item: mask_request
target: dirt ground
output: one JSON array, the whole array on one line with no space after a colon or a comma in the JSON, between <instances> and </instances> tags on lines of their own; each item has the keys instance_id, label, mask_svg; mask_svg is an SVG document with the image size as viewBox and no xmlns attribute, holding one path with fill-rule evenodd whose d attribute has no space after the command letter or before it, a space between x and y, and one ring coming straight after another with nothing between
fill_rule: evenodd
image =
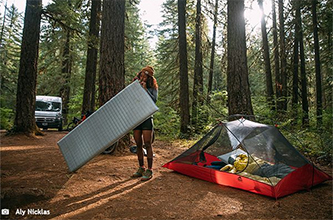
<instances>
[{"instance_id":1,"label":"dirt ground","mask_svg":"<svg viewBox=\"0 0 333 220\"><path fill-rule=\"evenodd\" d=\"M315 187L310 191L302 191L277 200L248 192L215 184L186 176L167 169L160 167L187 149L178 142L155 141L154 146L155 159L154 164L154 177L150 181L144 182L130 177L137 167L136 155L126 151L122 154L110 155L99 155L74 173L69 173L61 152L56 143L68 132L47 131L45 136L32 137L20 136L5 136L1 133L1 204L2 212L5 212L4 208L9 208L10 215L1 215L1 219L243 219L332 219L332 181L328 181ZM332 167L320 167L328 173L332 175Z\"/></svg>"}]
</instances>

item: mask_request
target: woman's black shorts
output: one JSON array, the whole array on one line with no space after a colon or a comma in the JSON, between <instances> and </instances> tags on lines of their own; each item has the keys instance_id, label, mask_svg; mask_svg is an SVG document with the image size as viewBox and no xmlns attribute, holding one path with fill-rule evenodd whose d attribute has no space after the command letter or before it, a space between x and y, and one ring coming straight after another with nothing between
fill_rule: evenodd
<instances>
[{"instance_id":1,"label":"woman's black shorts","mask_svg":"<svg viewBox=\"0 0 333 220\"><path fill-rule=\"evenodd\" d=\"M153 118L151 117L149 118L135 128L133 129L136 130L153 130Z\"/></svg>"}]
</instances>

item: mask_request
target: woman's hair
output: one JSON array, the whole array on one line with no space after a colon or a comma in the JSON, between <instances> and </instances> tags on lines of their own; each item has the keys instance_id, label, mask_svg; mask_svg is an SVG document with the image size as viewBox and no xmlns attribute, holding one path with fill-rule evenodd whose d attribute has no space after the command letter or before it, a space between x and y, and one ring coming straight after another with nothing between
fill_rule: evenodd
<instances>
[{"instance_id":1,"label":"woman's hair","mask_svg":"<svg viewBox=\"0 0 333 220\"><path fill-rule=\"evenodd\" d=\"M146 84L147 88L152 88L158 90L158 87L157 80L155 79L156 78L147 74L145 75L147 75L147 79ZM141 71L140 71L137 76L138 80L139 78L140 80L141 74L146 74L144 73Z\"/></svg>"}]
</instances>

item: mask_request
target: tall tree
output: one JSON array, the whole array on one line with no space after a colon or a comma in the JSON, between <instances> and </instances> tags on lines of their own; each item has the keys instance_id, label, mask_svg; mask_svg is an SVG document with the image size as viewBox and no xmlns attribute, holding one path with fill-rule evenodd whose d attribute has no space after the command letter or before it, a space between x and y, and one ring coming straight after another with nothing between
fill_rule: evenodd
<instances>
[{"instance_id":1,"label":"tall tree","mask_svg":"<svg viewBox=\"0 0 333 220\"><path fill-rule=\"evenodd\" d=\"M125 67L124 63L125 45L125 0L115 0L111 1L103 1L102 20L101 33L100 56L99 83L99 106L101 106L123 89L125 86ZM120 140L120 143L117 148L122 148L129 145L129 134Z\"/></svg>"},{"instance_id":2,"label":"tall tree","mask_svg":"<svg viewBox=\"0 0 333 220\"><path fill-rule=\"evenodd\" d=\"M86 66L85 80L83 98L82 110L82 114L84 114L88 111L93 112L95 109L95 87L97 66L98 50L97 45L98 47L99 39L100 16L101 10L101 0L92 0L91 12L89 28L88 47Z\"/></svg>"},{"instance_id":3,"label":"tall tree","mask_svg":"<svg viewBox=\"0 0 333 220\"><path fill-rule=\"evenodd\" d=\"M266 92L267 100L273 111L275 109L275 105L273 97L274 97L274 94L272 82L272 77L271 68L270 57L268 39L267 35L266 26L265 16L263 6L263 0L258 0L259 7L261 11L262 14L261 19L261 28L263 47L263 56L265 65L266 85Z\"/></svg>"},{"instance_id":4,"label":"tall tree","mask_svg":"<svg viewBox=\"0 0 333 220\"><path fill-rule=\"evenodd\" d=\"M280 44L279 42L280 47L281 63L280 67L281 85L278 85L282 87L282 108L285 112L287 109L287 90L288 92L287 83L287 63L286 52L285 33L285 27L284 8L284 1L282 0L278 0L279 14L279 38Z\"/></svg>"},{"instance_id":5,"label":"tall tree","mask_svg":"<svg viewBox=\"0 0 333 220\"><path fill-rule=\"evenodd\" d=\"M178 21L179 43L179 66L180 88L180 112L181 122L180 129L181 133L186 134L188 133L188 127L190 122L189 103L189 96L188 75L187 52L186 29L186 0L178 0Z\"/></svg>"},{"instance_id":6,"label":"tall tree","mask_svg":"<svg viewBox=\"0 0 333 220\"><path fill-rule=\"evenodd\" d=\"M305 54L304 50L303 31L302 25L301 8L299 7L296 9L300 11L297 14L300 16L296 19L299 24L299 34L298 32L299 38L299 43L300 51L299 49L300 55L300 59L301 63L300 67L301 71L301 85L302 105L302 122L303 126L308 126L309 124L309 115L307 89L307 80L305 64Z\"/></svg>"},{"instance_id":7,"label":"tall tree","mask_svg":"<svg viewBox=\"0 0 333 220\"><path fill-rule=\"evenodd\" d=\"M295 119L296 119L298 114L297 110L299 91L299 55L300 29L300 23L299 19L301 15L300 14L300 2L297 0L293 0L293 6L295 11L294 24L294 47L293 56L294 54L293 61L293 68L292 89L292 106L293 112L292 112Z\"/></svg>"},{"instance_id":8,"label":"tall tree","mask_svg":"<svg viewBox=\"0 0 333 220\"><path fill-rule=\"evenodd\" d=\"M276 95L277 111L280 112L283 107L282 104L281 100L282 94L282 86L280 70L280 63L278 45L278 41L277 26L277 22L275 4L275 0L272 0L272 19L273 25L272 23L273 40L274 50L273 48L274 60L274 65L275 85L275 91Z\"/></svg>"},{"instance_id":9,"label":"tall tree","mask_svg":"<svg viewBox=\"0 0 333 220\"><path fill-rule=\"evenodd\" d=\"M209 73L208 86L207 97L207 101L210 102L210 95L212 91L213 81L214 65L215 53L216 35L217 18L218 12L218 0L216 0L215 3L214 13L213 26L213 33L212 42L211 53L210 66Z\"/></svg>"},{"instance_id":10,"label":"tall tree","mask_svg":"<svg viewBox=\"0 0 333 220\"><path fill-rule=\"evenodd\" d=\"M71 33L72 31L67 28L65 28L66 36L66 38L62 54L62 67L61 71L62 75L62 85L60 89L60 95L62 99L63 103L63 111L64 123L67 124L67 116L69 112L70 91L70 82L72 70L72 56L70 51L71 51L70 47L71 47L70 43L71 39Z\"/></svg>"},{"instance_id":11,"label":"tall tree","mask_svg":"<svg viewBox=\"0 0 333 220\"><path fill-rule=\"evenodd\" d=\"M101 33L100 56L99 84L99 106L101 106L125 87L124 53L125 49L124 45L125 15L125 1L121 0L116 0L112 1L103 1L102 22Z\"/></svg>"},{"instance_id":12,"label":"tall tree","mask_svg":"<svg viewBox=\"0 0 333 220\"><path fill-rule=\"evenodd\" d=\"M246 49L246 36L245 31L244 8L244 0L228 0L228 19L227 26L228 55L227 78L228 104L229 115L240 114L253 115L253 111L250 92L248 75L248 71Z\"/></svg>"},{"instance_id":13,"label":"tall tree","mask_svg":"<svg viewBox=\"0 0 333 220\"><path fill-rule=\"evenodd\" d=\"M201 4L201 0L197 0L196 11L196 22L195 27L196 25L195 38L195 61L194 74L193 93L192 114L192 123L195 128L197 128L197 124L199 119L198 110L202 105L203 103L203 71L202 64L203 60L202 53L202 23Z\"/></svg>"},{"instance_id":14,"label":"tall tree","mask_svg":"<svg viewBox=\"0 0 333 220\"><path fill-rule=\"evenodd\" d=\"M318 1L316 0L312 0L312 5L311 7L312 11L313 31L314 41L315 57L315 61L316 81L316 108L317 122L317 126L320 127L322 123L322 89L321 68L320 58L319 45L318 30L317 17L317 11L316 9Z\"/></svg>"},{"instance_id":15,"label":"tall tree","mask_svg":"<svg viewBox=\"0 0 333 220\"><path fill-rule=\"evenodd\" d=\"M333 1L327 1L326 4L321 4L323 1L319 1L317 6L319 16L318 17L318 30L319 38L322 39L320 46L320 56L322 84L322 110L329 110L333 103L333 98L332 81L329 76L333 75L331 70L333 57L333 42L332 38L333 30L333 19L332 15ZM326 22L320 22L324 20ZM323 115L319 116L323 118Z\"/></svg>"},{"instance_id":16,"label":"tall tree","mask_svg":"<svg viewBox=\"0 0 333 220\"><path fill-rule=\"evenodd\" d=\"M22 42L21 49L21 54L17 89L16 108L16 112L14 124L14 132L21 132L29 134L33 134L37 132L37 127L35 123L35 102L37 78L37 68L39 49L40 26L42 5L42 0L27 0L26 5L24 23Z\"/></svg>"}]
</instances>

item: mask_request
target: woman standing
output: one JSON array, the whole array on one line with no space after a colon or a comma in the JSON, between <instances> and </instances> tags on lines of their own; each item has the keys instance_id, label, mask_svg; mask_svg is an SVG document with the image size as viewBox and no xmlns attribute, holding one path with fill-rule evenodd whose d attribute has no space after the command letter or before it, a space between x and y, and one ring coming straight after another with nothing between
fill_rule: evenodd
<instances>
[{"instance_id":1,"label":"woman standing","mask_svg":"<svg viewBox=\"0 0 333 220\"><path fill-rule=\"evenodd\" d=\"M137 147L137 153L139 165L138 171L133 174L133 177L141 177L141 180L144 181L151 179L153 175L152 167L153 165L153 151L152 147L153 129L153 118L152 116L145 121L134 129L134 137ZM140 71L134 79L135 80L137 79L155 103L156 103L158 95L158 85L156 80L154 76L154 69L150 66L146 66ZM143 144L147 151L147 160L148 166L146 170L144 163L144 159Z\"/></svg>"}]
</instances>

